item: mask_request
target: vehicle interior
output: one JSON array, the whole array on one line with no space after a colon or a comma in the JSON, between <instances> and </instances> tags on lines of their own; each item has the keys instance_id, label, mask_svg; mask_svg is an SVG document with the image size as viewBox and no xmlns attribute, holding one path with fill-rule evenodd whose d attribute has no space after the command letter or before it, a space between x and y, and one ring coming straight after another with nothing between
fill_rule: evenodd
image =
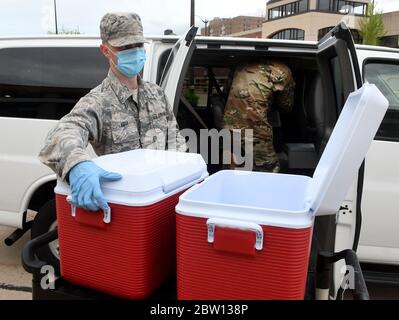
<instances>
[{"instance_id":1,"label":"vehicle interior","mask_svg":"<svg viewBox=\"0 0 399 320\"><path fill-rule=\"evenodd\" d=\"M181 129L188 128L195 130L198 137L200 129L215 129L219 130L223 128L223 114L233 78L235 67L252 61L266 62L271 61L278 61L287 65L291 70L296 84L294 106L291 113L284 114L275 109L268 113L267 117L273 128L274 147L279 157L282 173L312 175L337 118L337 113L334 99L325 99L323 82L319 64L315 54L275 53L266 56L264 52L237 50L229 50L222 54L220 49L196 49L191 60L185 77L177 115L177 119ZM222 165L208 164L208 169L211 174L222 169Z\"/></svg>"}]
</instances>

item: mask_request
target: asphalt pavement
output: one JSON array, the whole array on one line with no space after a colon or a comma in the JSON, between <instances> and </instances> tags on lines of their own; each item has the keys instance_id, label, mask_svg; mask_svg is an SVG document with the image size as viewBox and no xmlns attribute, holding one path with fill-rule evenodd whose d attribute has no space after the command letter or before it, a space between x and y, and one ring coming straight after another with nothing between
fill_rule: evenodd
<instances>
[{"instance_id":1,"label":"asphalt pavement","mask_svg":"<svg viewBox=\"0 0 399 320\"><path fill-rule=\"evenodd\" d=\"M4 240L14 229L12 228L0 226L0 300L31 300L31 275L24 270L21 264L21 253L23 244L30 239L30 232L28 232L16 243L12 247L8 247L4 244Z\"/></svg>"}]
</instances>

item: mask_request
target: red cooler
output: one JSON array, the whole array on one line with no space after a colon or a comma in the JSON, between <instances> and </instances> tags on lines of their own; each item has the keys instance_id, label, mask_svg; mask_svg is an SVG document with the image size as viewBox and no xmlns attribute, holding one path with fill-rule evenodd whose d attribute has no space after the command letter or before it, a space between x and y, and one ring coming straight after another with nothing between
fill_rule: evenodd
<instances>
[{"instance_id":1,"label":"red cooler","mask_svg":"<svg viewBox=\"0 0 399 320\"><path fill-rule=\"evenodd\" d=\"M177 255L178 299L304 299L314 216L336 214L343 202L388 107L388 102L375 86L367 84L359 90L351 94L347 101L315 171L313 178L297 175L236 171L232 170L218 172L181 195L176 209L177 215Z\"/></svg>"},{"instance_id":2,"label":"red cooler","mask_svg":"<svg viewBox=\"0 0 399 320\"><path fill-rule=\"evenodd\" d=\"M111 208L110 212L92 212L71 206L67 200L70 190L67 184L59 181L55 187L61 266L61 274L69 282L120 297L131 299L142 299L147 297L175 272L175 207L182 192L207 177L206 165L200 155L194 154L152 150L135 150L127 152L99 157L93 160L98 165L106 170L120 173L123 177L121 181L102 183L102 190Z\"/></svg>"}]
</instances>

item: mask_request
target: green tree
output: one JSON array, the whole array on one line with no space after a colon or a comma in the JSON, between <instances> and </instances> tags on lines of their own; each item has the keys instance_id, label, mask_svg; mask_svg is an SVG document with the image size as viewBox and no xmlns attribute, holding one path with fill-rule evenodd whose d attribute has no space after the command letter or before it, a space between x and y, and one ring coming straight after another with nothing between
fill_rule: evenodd
<instances>
[{"instance_id":1,"label":"green tree","mask_svg":"<svg viewBox=\"0 0 399 320\"><path fill-rule=\"evenodd\" d=\"M382 37L386 34L382 16L382 12L376 9L376 4L373 0L368 6L367 11L367 15L359 20L359 24L358 29L359 29L359 33L363 40L363 44L372 45L379 45L380 39Z\"/></svg>"},{"instance_id":2,"label":"green tree","mask_svg":"<svg viewBox=\"0 0 399 320\"><path fill-rule=\"evenodd\" d=\"M195 107L198 105L199 97L195 92L195 86L190 86L184 93L184 97L189 101L191 105Z\"/></svg>"}]
</instances>

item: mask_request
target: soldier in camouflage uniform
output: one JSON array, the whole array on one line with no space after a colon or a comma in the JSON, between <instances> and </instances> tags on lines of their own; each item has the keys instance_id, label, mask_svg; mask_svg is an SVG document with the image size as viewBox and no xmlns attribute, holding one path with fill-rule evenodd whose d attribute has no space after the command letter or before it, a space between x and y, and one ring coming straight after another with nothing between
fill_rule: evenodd
<instances>
[{"instance_id":1,"label":"soldier in camouflage uniform","mask_svg":"<svg viewBox=\"0 0 399 320\"><path fill-rule=\"evenodd\" d=\"M268 120L267 115L272 107L283 112L291 112L293 105L295 84L289 67L282 63L272 61L268 63L252 63L240 66L236 69L224 114L224 128L231 130L238 129L242 130L243 133L245 129L253 129L253 142L247 139L247 143L253 143L253 171L279 172L280 168L280 164L273 145L273 129ZM244 136L241 140L243 153L245 143ZM232 155L232 168L237 166Z\"/></svg>"},{"instance_id":2,"label":"soldier in camouflage uniform","mask_svg":"<svg viewBox=\"0 0 399 320\"><path fill-rule=\"evenodd\" d=\"M98 156L141 148L164 149L175 149L179 151L186 151L185 139L180 135L175 117L163 91L158 85L141 80L138 73L142 70L145 58L143 30L140 17L133 13L119 13L117 14L106 14L102 19L100 27L102 42L100 48L105 57L109 60L110 68L107 78L97 87L92 90L75 105L71 112L61 119L54 129L49 132L44 146L39 155L40 160L54 171L60 179L70 181L73 197L78 198L83 191L75 190L75 195L70 173L75 166L84 162L90 162L89 167L95 165L85 150L90 142ZM77 177L77 189L81 189L81 181L89 181L84 172ZM95 191L88 191L87 199L96 195L102 196L99 192L99 185L95 182L96 186ZM86 206L82 201L78 205L94 211L99 208L92 203ZM96 167L96 172L100 172L99 180L106 180L106 174ZM103 203L103 207L107 207L102 198L96 199L99 204ZM115 180L119 178L114 176Z\"/></svg>"}]
</instances>

